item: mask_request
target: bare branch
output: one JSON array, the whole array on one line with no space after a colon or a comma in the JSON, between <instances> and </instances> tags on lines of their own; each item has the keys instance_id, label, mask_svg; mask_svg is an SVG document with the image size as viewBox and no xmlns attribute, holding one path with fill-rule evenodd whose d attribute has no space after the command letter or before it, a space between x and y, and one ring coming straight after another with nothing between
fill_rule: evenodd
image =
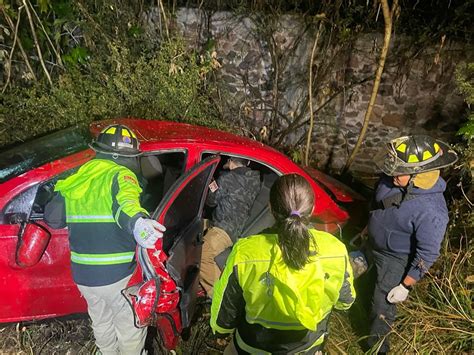
<instances>
[{"instance_id":1,"label":"bare branch","mask_svg":"<svg viewBox=\"0 0 474 355\"><path fill-rule=\"evenodd\" d=\"M35 30L33 20L31 14L27 5L27 1L23 0L23 3L25 7L29 21L30 26L32 33L32 34L37 51L40 63L47 78L50 85L53 86L53 84L49 73L46 67L39 44L39 43Z\"/></svg>"},{"instance_id":2,"label":"bare branch","mask_svg":"<svg viewBox=\"0 0 474 355\"><path fill-rule=\"evenodd\" d=\"M20 38L18 36L17 40L18 46L19 48L26 65L32 76L35 81L37 81L37 78L35 73L29 61L28 56L25 51L21 42ZM9 26L12 31L15 31L15 26L11 18L5 10L4 7L1 7L2 12Z\"/></svg>"},{"instance_id":3,"label":"bare branch","mask_svg":"<svg viewBox=\"0 0 474 355\"><path fill-rule=\"evenodd\" d=\"M2 90L2 94L4 93L10 82L12 69L12 59L17 41L18 37L18 30L21 17L21 15L22 5L18 10L18 16L17 21L14 32L14 38L8 60L5 66L7 72L7 76L5 84Z\"/></svg>"},{"instance_id":4,"label":"bare branch","mask_svg":"<svg viewBox=\"0 0 474 355\"><path fill-rule=\"evenodd\" d=\"M60 67L64 69L63 66L62 60L60 55L53 44L41 20L36 12L34 8L28 0L28 2L29 4L33 13L34 14L36 19L40 25L46 38L52 49L55 54L58 65Z\"/></svg>"},{"instance_id":5,"label":"bare branch","mask_svg":"<svg viewBox=\"0 0 474 355\"><path fill-rule=\"evenodd\" d=\"M306 146L305 153L304 164L307 165L309 164L309 155L311 140L314 124L314 119L313 102L312 104L313 98L312 94L313 90L313 67L315 51L317 47L321 32L323 21L321 20L319 25L313 45L310 58L309 67L309 73L308 90L309 100L310 118L310 122L307 134Z\"/></svg>"},{"instance_id":6,"label":"bare branch","mask_svg":"<svg viewBox=\"0 0 474 355\"><path fill-rule=\"evenodd\" d=\"M398 9L398 0L394 0L391 10L387 0L380 0L383 12L385 26L383 47L382 48L371 96L365 116L363 125L359 137L353 150L342 172L346 172L353 162L355 157L358 152L363 140L364 140L378 92L379 86L381 81L381 77L383 72L388 51L390 42L393 22L392 17L393 13Z\"/></svg>"},{"instance_id":7,"label":"bare branch","mask_svg":"<svg viewBox=\"0 0 474 355\"><path fill-rule=\"evenodd\" d=\"M168 41L170 37L169 34L168 23L165 10L163 5L162 0L157 0L158 2L159 7L160 11L163 15L163 21L165 28L166 36Z\"/></svg>"}]
</instances>

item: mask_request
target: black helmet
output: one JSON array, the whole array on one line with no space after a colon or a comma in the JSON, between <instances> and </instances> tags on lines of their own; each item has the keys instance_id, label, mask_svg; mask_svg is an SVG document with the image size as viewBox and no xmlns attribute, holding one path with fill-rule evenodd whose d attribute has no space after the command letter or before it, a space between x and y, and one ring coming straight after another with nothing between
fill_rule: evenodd
<instances>
[{"instance_id":1,"label":"black helmet","mask_svg":"<svg viewBox=\"0 0 474 355\"><path fill-rule=\"evenodd\" d=\"M96 140L90 144L90 147L99 153L109 154L113 155L129 157L134 157L140 155L139 146L139 142L135 134L131 129L124 125L114 124L103 129Z\"/></svg>"},{"instance_id":2,"label":"black helmet","mask_svg":"<svg viewBox=\"0 0 474 355\"><path fill-rule=\"evenodd\" d=\"M396 138L390 141L387 145L385 150L375 158L376 165L387 175L391 176L404 175L408 175L435 170L454 164L458 158L456 153L445 143L426 135L415 135Z\"/></svg>"}]
</instances>

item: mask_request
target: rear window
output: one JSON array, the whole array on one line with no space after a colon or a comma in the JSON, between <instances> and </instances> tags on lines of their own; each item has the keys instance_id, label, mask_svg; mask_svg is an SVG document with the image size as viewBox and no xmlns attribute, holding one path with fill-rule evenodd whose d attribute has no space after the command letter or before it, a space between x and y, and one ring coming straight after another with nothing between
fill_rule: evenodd
<instances>
[{"instance_id":1,"label":"rear window","mask_svg":"<svg viewBox=\"0 0 474 355\"><path fill-rule=\"evenodd\" d=\"M52 161L86 149L92 138L87 127L74 126L33 140L0 152L0 184L27 171L35 168Z\"/></svg>"}]
</instances>

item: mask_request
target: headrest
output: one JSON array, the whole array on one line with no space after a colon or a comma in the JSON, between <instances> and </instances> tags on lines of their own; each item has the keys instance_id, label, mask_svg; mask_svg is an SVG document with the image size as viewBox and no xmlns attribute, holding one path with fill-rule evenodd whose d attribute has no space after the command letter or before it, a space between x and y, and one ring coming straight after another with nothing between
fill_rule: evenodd
<instances>
[{"instance_id":1,"label":"headrest","mask_svg":"<svg viewBox=\"0 0 474 355\"><path fill-rule=\"evenodd\" d=\"M141 173L145 179L152 179L157 177L163 174L163 169L160 161L158 157L153 155L149 155L151 156L145 156L141 157L140 162Z\"/></svg>"}]
</instances>

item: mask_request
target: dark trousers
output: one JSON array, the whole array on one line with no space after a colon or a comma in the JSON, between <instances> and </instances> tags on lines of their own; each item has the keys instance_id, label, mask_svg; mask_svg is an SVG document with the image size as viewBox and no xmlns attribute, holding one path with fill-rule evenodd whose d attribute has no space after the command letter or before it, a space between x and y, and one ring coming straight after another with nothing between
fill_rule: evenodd
<instances>
[{"instance_id":1,"label":"dark trousers","mask_svg":"<svg viewBox=\"0 0 474 355\"><path fill-rule=\"evenodd\" d=\"M400 284L405 275L408 264L408 255L402 255L377 251L374 250L373 253L377 276L372 302L372 307L370 315L371 324L370 335L368 342L369 346L373 346L379 341L385 337L382 344L379 349L379 352L388 352L389 348L388 334L391 330L396 316L396 305L389 303L386 299L389 292L392 288Z\"/></svg>"}]
</instances>

